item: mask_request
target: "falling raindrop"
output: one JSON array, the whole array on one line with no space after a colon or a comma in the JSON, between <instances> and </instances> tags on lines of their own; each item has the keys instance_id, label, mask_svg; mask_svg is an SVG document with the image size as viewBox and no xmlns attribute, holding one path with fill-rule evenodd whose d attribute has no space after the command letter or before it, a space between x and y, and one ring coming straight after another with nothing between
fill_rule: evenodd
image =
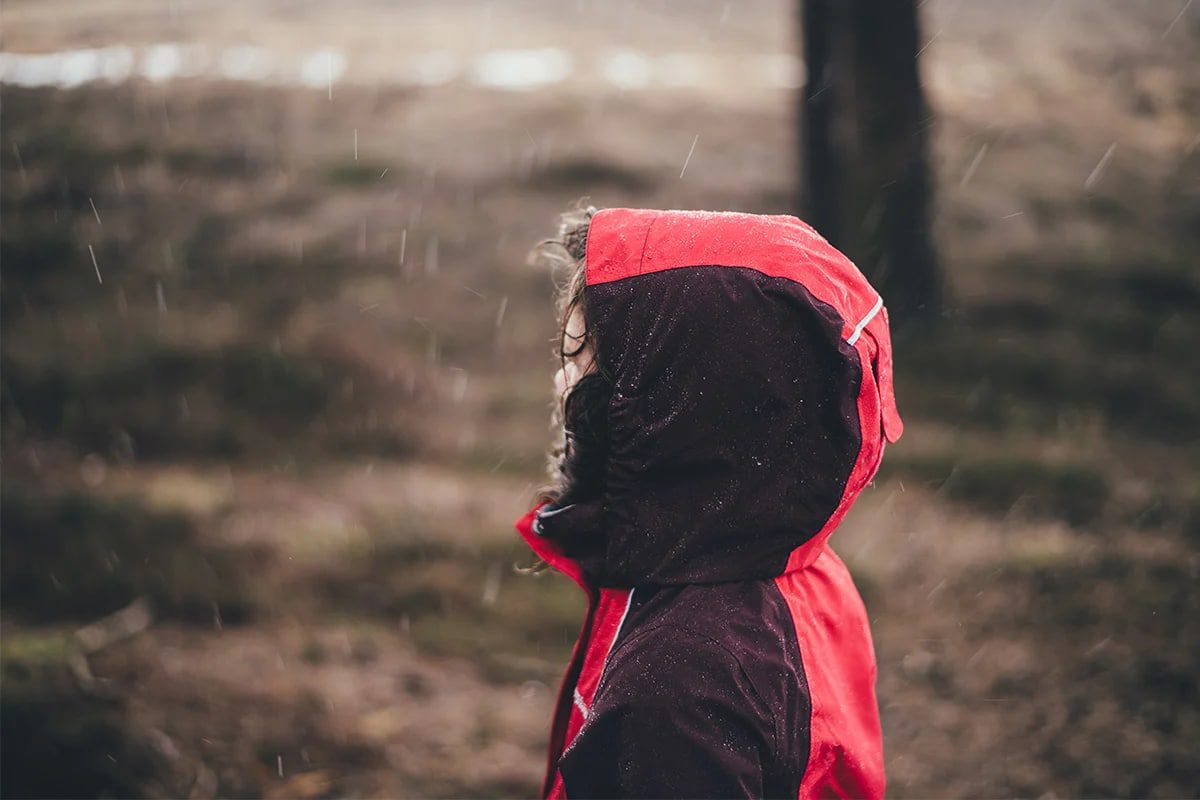
<instances>
[{"instance_id":1,"label":"falling raindrop","mask_svg":"<svg viewBox=\"0 0 1200 800\"><path fill-rule=\"evenodd\" d=\"M28 183L25 168L18 145L14 141L13 146L13 151L17 164L23 188L27 188Z\"/></svg>"},{"instance_id":2,"label":"falling raindrop","mask_svg":"<svg viewBox=\"0 0 1200 800\"><path fill-rule=\"evenodd\" d=\"M965 187L973 177L989 148L989 143L984 143L974 158L960 181L960 187Z\"/></svg>"},{"instance_id":3,"label":"falling raindrop","mask_svg":"<svg viewBox=\"0 0 1200 800\"><path fill-rule=\"evenodd\" d=\"M1099 179L1112 156L1117 146L1117 142L1114 141L1108 148L1100 160L1085 181L1084 186L1085 190L1092 188Z\"/></svg>"},{"instance_id":4,"label":"falling raindrop","mask_svg":"<svg viewBox=\"0 0 1200 800\"><path fill-rule=\"evenodd\" d=\"M682 179L694 152L699 139L701 135L696 134L684 162L678 178Z\"/></svg>"},{"instance_id":5,"label":"falling raindrop","mask_svg":"<svg viewBox=\"0 0 1200 800\"><path fill-rule=\"evenodd\" d=\"M1187 0L1183 7L1178 14L1172 21L1164 31L1161 37L1164 40L1169 35L1174 27L1185 14L1191 6L1194 0Z\"/></svg>"},{"instance_id":6,"label":"falling raindrop","mask_svg":"<svg viewBox=\"0 0 1200 800\"><path fill-rule=\"evenodd\" d=\"M89 243L88 248L94 268L98 283L103 284L103 280L99 269L97 259L92 245Z\"/></svg>"}]
</instances>

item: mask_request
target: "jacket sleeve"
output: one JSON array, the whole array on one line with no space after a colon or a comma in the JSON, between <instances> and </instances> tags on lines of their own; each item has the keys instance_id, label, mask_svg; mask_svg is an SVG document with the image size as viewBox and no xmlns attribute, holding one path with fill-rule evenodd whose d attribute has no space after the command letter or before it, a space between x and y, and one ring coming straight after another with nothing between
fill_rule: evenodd
<instances>
[{"instance_id":1,"label":"jacket sleeve","mask_svg":"<svg viewBox=\"0 0 1200 800\"><path fill-rule=\"evenodd\" d=\"M734 656L719 644L695 632L674 626L662 626L643 632L614 653L584 725L558 763L568 798L670 798L763 797L765 767L772 760L776 742L773 712L754 689Z\"/></svg>"}]
</instances>

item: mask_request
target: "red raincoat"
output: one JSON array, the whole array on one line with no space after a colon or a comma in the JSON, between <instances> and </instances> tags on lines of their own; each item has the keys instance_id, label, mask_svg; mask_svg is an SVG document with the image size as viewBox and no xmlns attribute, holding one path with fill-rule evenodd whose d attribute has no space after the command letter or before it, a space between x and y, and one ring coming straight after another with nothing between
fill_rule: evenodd
<instances>
[{"instance_id":1,"label":"red raincoat","mask_svg":"<svg viewBox=\"0 0 1200 800\"><path fill-rule=\"evenodd\" d=\"M588 611L561 688L552 726L544 797L882 797L884 789L882 745L875 689L876 668L866 612L847 569L826 542L903 428L894 402L888 318L880 297L854 265L806 224L791 216L611 209L596 213L589 230L586 270L588 325L596 333L597 357L614 381L603 497L561 508L538 505L516 524L533 551L577 582L589 597Z\"/></svg>"}]
</instances>

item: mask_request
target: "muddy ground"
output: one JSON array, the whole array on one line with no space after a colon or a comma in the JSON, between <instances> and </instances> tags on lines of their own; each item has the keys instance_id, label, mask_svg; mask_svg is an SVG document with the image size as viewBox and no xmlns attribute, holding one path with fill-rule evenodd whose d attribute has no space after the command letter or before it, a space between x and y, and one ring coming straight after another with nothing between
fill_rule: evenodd
<instances>
[{"instance_id":1,"label":"muddy ground","mask_svg":"<svg viewBox=\"0 0 1200 800\"><path fill-rule=\"evenodd\" d=\"M791 6L778 2L678 4L417 3L405 13L368 4L149 5L119 0L73 10L61 2L5 4L5 51L178 41L225 45L250 38L297 51L334 42L355 56L332 90L192 78L59 89L4 86L0 161L3 463L3 794L7 796L526 796L537 792L551 702L584 606L568 580L513 571L528 559L511 528L540 482L548 429L552 282L525 257L568 203L792 211L794 95L779 86L712 84L621 90L578 73L558 84L518 93L478 87L463 79L425 88L388 81L388 65L412 52L548 45L567 48L583 63L615 44L651 54L703 53L725 64L790 47ZM833 541L863 590L876 637L890 794L899 797L1200 796L1200 616L1200 358L1200 77L1194 67L1200 17L1181 3L931 1L925 5L924 75L936 118L937 234L955 300L940 328L897 340L898 394L907 434ZM76 630L141 598L149 600L152 624L79 660Z\"/></svg>"}]
</instances>

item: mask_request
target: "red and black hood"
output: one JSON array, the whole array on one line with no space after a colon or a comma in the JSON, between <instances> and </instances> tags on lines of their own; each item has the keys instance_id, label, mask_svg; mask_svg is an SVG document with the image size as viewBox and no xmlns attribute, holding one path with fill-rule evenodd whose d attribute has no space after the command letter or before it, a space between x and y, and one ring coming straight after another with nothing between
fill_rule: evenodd
<instances>
[{"instance_id":1,"label":"red and black hood","mask_svg":"<svg viewBox=\"0 0 1200 800\"><path fill-rule=\"evenodd\" d=\"M531 546L560 569L600 586L680 585L773 577L808 564L878 467L886 441L895 442L903 428L893 397L888 319L880 297L854 265L807 225L794 217L609 208L593 216L587 241L586 294L589 327L595 332L599 362L614 381L608 419L609 446L603 497L542 515Z\"/></svg>"}]
</instances>

